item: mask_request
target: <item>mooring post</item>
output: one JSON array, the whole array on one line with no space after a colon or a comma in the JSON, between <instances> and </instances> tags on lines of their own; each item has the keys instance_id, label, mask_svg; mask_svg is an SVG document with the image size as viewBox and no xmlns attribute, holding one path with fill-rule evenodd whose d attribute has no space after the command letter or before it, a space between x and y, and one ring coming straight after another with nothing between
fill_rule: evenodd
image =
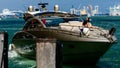
<instances>
[{"instance_id":1,"label":"mooring post","mask_svg":"<svg viewBox=\"0 0 120 68\"><path fill-rule=\"evenodd\" d=\"M3 58L3 53L4 45L3 47L4 43L3 44L4 35L2 34L0 34L0 68L3 67L3 62L2 64Z\"/></svg>"},{"instance_id":2,"label":"mooring post","mask_svg":"<svg viewBox=\"0 0 120 68\"><path fill-rule=\"evenodd\" d=\"M48 39L37 39L36 46L36 54L37 68L62 68L62 46L60 42L55 39L50 39L46 38Z\"/></svg>"},{"instance_id":3,"label":"mooring post","mask_svg":"<svg viewBox=\"0 0 120 68\"><path fill-rule=\"evenodd\" d=\"M57 48L56 44L57 46L56 39L37 39L36 46L36 54L37 68L62 68L61 67L61 65L56 64L59 62L55 62L57 61L55 60L60 58L56 57L57 54L55 53L59 53L55 51L57 51L56 48ZM60 67L58 67L58 66L59 66Z\"/></svg>"},{"instance_id":4,"label":"mooring post","mask_svg":"<svg viewBox=\"0 0 120 68\"><path fill-rule=\"evenodd\" d=\"M0 32L0 68L8 68L8 53L7 55L8 51L8 34L5 32Z\"/></svg>"}]
</instances>

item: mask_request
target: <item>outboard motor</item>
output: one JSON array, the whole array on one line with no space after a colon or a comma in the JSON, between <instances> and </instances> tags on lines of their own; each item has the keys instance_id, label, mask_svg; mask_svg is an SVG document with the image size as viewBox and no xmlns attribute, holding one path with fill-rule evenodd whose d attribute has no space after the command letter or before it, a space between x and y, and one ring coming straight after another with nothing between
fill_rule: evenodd
<instances>
[{"instance_id":1,"label":"outboard motor","mask_svg":"<svg viewBox=\"0 0 120 68\"><path fill-rule=\"evenodd\" d=\"M48 3L39 3L38 5L42 6L41 7L41 11L46 11L47 9L46 10L46 5L48 5Z\"/></svg>"}]
</instances>

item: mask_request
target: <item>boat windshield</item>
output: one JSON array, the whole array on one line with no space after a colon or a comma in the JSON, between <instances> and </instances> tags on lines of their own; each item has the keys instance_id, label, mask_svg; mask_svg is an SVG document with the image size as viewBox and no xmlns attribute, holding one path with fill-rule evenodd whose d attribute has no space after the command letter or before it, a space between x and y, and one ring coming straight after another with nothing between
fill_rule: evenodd
<instances>
[{"instance_id":1,"label":"boat windshield","mask_svg":"<svg viewBox=\"0 0 120 68\"><path fill-rule=\"evenodd\" d=\"M79 17L65 17L67 18L63 17L44 17L44 18L46 21L46 26L57 26L61 23L72 21L78 21L83 22L83 20Z\"/></svg>"},{"instance_id":2,"label":"boat windshield","mask_svg":"<svg viewBox=\"0 0 120 68\"><path fill-rule=\"evenodd\" d=\"M33 15L35 16L42 19L46 20L46 24L47 28L49 26L58 26L60 22L61 23L72 21L78 21L83 22L83 21L80 17L80 16L72 14L59 12L43 12L45 13L40 13Z\"/></svg>"}]
</instances>

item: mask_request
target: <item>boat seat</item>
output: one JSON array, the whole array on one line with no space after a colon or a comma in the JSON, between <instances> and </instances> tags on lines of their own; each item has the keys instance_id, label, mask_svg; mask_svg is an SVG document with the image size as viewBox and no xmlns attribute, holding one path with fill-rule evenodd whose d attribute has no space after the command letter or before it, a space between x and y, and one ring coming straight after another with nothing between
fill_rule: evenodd
<instances>
[{"instance_id":1,"label":"boat seat","mask_svg":"<svg viewBox=\"0 0 120 68\"><path fill-rule=\"evenodd\" d=\"M78 21L69 21L69 24L72 26L82 26L83 23Z\"/></svg>"},{"instance_id":2,"label":"boat seat","mask_svg":"<svg viewBox=\"0 0 120 68\"><path fill-rule=\"evenodd\" d=\"M60 23L59 26L70 26L77 27L82 26L82 22L76 21L70 21L66 23Z\"/></svg>"},{"instance_id":3,"label":"boat seat","mask_svg":"<svg viewBox=\"0 0 120 68\"><path fill-rule=\"evenodd\" d=\"M82 27L82 22L76 21L70 21L66 23L60 23L59 25L60 29L65 30L77 32L80 32L80 27Z\"/></svg>"}]
</instances>

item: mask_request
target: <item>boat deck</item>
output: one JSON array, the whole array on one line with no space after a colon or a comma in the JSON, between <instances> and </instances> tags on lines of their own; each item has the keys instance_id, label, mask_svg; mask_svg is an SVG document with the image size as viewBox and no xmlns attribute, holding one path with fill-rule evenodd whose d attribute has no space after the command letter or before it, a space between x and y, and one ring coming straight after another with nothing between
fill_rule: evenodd
<instances>
[{"instance_id":1,"label":"boat deck","mask_svg":"<svg viewBox=\"0 0 120 68\"><path fill-rule=\"evenodd\" d=\"M102 39L106 37L104 36L110 32L107 30L105 30L101 28L97 27L98 28L88 28L88 32L87 30L85 35L83 32L84 36L82 37L93 38L97 38L95 39L99 38L100 39L101 38ZM81 29L80 31L81 26L77 25L79 27L74 27L73 25L71 29L71 27L65 27L64 29L64 27L61 29L61 27L48 27L46 28L52 29L56 29L64 30L68 30L65 32L72 34L77 35L75 36L80 36Z\"/></svg>"}]
</instances>

